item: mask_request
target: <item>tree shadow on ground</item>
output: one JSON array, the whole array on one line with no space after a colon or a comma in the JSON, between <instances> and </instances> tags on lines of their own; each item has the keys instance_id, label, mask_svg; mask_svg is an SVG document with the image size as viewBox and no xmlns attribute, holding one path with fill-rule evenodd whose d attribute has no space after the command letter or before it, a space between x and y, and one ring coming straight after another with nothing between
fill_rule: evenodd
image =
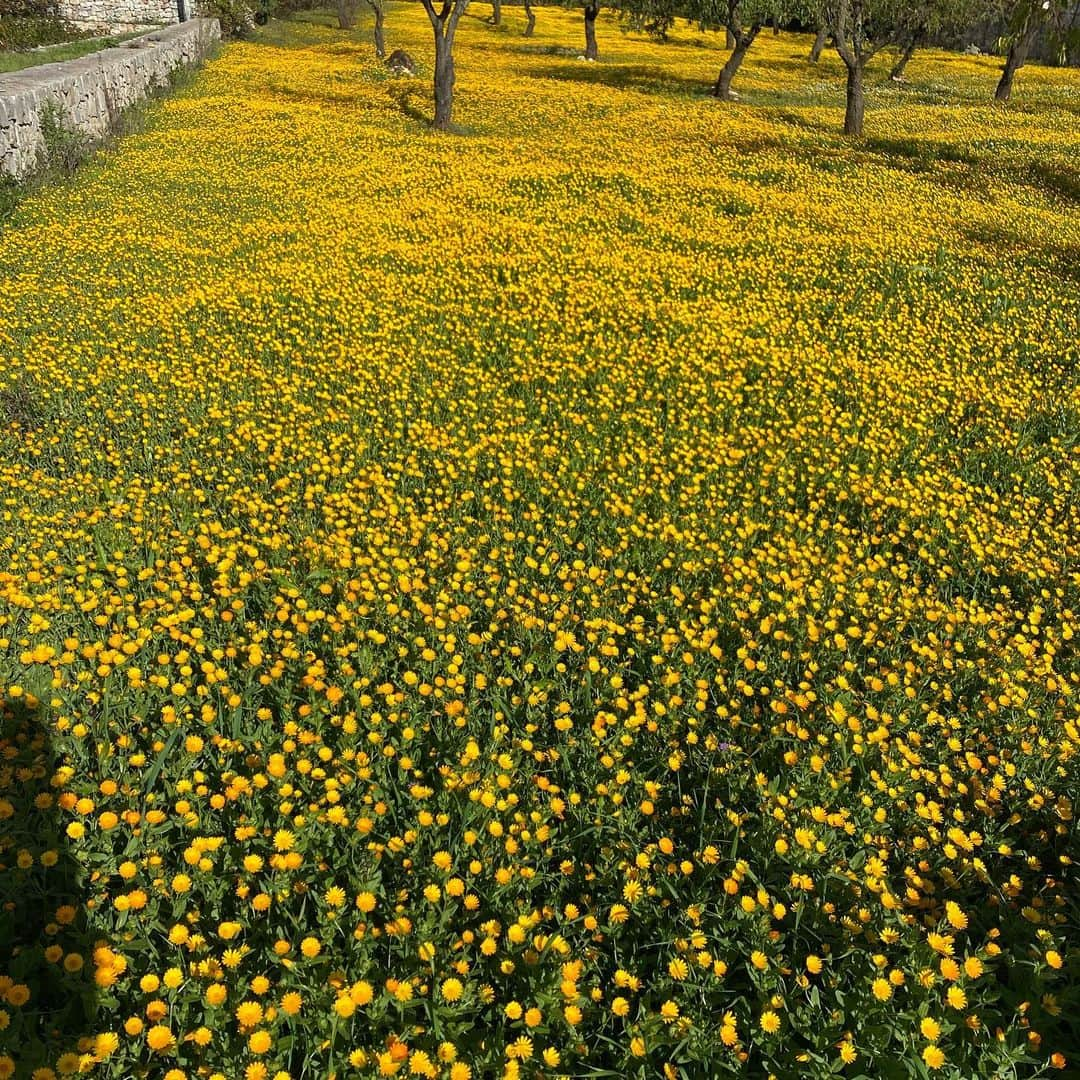
<instances>
[{"instance_id":1,"label":"tree shadow on ground","mask_svg":"<svg viewBox=\"0 0 1080 1080\"><path fill-rule=\"evenodd\" d=\"M871 135L864 138L861 146L865 150L882 154L892 163L907 163L915 171L930 171L941 163L959 163L970 166L978 166L984 162L984 156L973 152L959 144L939 142L920 137L895 137Z\"/></svg>"},{"instance_id":2,"label":"tree shadow on ground","mask_svg":"<svg viewBox=\"0 0 1080 1080\"><path fill-rule=\"evenodd\" d=\"M676 94L687 96L708 96L711 89L711 83L698 78L673 75L669 70L657 66L580 61L564 65L553 65L532 69L526 73L529 77L604 86L624 90L632 90L647 93Z\"/></svg>"},{"instance_id":3,"label":"tree shadow on ground","mask_svg":"<svg viewBox=\"0 0 1080 1080\"><path fill-rule=\"evenodd\" d=\"M1010 249L1013 254L1014 261L1048 269L1052 273L1066 280L1080 282L1080 246L1065 241L1048 245L1045 241L1031 241L1006 226L982 223L963 228L963 234L973 242L990 247Z\"/></svg>"},{"instance_id":4,"label":"tree shadow on ground","mask_svg":"<svg viewBox=\"0 0 1080 1080\"><path fill-rule=\"evenodd\" d=\"M582 54L582 49L569 46L537 43L513 45L508 51L527 56L546 56L563 57L569 59L575 58ZM499 43L502 48L506 47ZM473 45L474 50L477 45Z\"/></svg>"},{"instance_id":5,"label":"tree shadow on ground","mask_svg":"<svg viewBox=\"0 0 1080 1080\"><path fill-rule=\"evenodd\" d=\"M52 1068L62 1073L79 1071L79 1053L93 1053L92 1034L96 1003L93 954L82 887L83 872L70 850L60 815L60 793L55 782L57 764L40 704L30 695L0 697L0 1010L8 1019L0 1025L0 1073L29 1077L36 1068Z\"/></svg>"},{"instance_id":6,"label":"tree shadow on ground","mask_svg":"<svg viewBox=\"0 0 1080 1080\"><path fill-rule=\"evenodd\" d=\"M417 106L412 99L416 87L413 83L405 85L393 84L388 85L387 90L388 95L403 115L428 127L432 124L432 117L425 111Z\"/></svg>"}]
</instances>

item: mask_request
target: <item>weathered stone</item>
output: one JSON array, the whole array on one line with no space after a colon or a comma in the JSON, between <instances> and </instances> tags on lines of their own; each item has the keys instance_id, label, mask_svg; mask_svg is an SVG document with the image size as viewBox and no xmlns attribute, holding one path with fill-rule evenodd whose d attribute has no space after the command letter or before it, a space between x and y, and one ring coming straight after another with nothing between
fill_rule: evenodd
<instances>
[{"instance_id":1,"label":"weathered stone","mask_svg":"<svg viewBox=\"0 0 1080 1080\"><path fill-rule=\"evenodd\" d=\"M144 98L151 89L167 85L172 72L179 67L194 66L202 61L215 41L220 40L220 28L216 19L201 18L156 30L137 39L144 46L134 49L120 46L62 63L47 64L0 76L0 172L20 178L35 169L44 146L40 113L50 104L58 110L66 127L96 139L105 136L113 126L118 111Z\"/></svg>"},{"instance_id":2,"label":"weathered stone","mask_svg":"<svg viewBox=\"0 0 1080 1080\"><path fill-rule=\"evenodd\" d=\"M399 49L393 52L387 59L387 66L396 74L400 75L405 74L410 75L414 75L416 70L415 63L410 55L403 50Z\"/></svg>"},{"instance_id":3,"label":"weathered stone","mask_svg":"<svg viewBox=\"0 0 1080 1080\"><path fill-rule=\"evenodd\" d=\"M137 30L140 26L169 24L181 21L179 0L59 0L56 6L57 13L62 19L79 27L112 31L129 28ZM185 9L189 15L193 9L192 3L188 0Z\"/></svg>"}]
</instances>

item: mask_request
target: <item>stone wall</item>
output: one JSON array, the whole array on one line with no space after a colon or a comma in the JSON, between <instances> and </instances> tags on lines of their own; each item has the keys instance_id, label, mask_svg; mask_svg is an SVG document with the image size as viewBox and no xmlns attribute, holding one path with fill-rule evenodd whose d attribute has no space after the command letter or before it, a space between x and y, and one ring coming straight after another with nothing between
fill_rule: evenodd
<instances>
[{"instance_id":1,"label":"stone wall","mask_svg":"<svg viewBox=\"0 0 1080 1080\"><path fill-rule=\"evenodd\" d=\"M177 0L57 0L57 14L67 22L84 29L116 29L136 28L140 26L170 24L179 21L179 12Z\"/></svg>"},{"instance_id":2,"label":"stone wall","mask_svg":"<svg viewBox=\"0 0 1080 1080\"><path fill-rule=\"evenodd\" d=\"M154 88L166 86L174 68L199 64L221 35L217 19L199 18L150 32L119 45L75 60L38 66L9 74L0 74L0 172L19 178L34 170L44 145L41 124L41 112L52 102L66 127L98 140L110 131L120 111L145 97Z\"/></svg>"},{"instance_id":3,"label":"stone wall","mask_svg":"<svg viewBox=\"0 0 1080 1080\"><path fill-rule=\"evenodd\" d=\"M56 9L58 16L73 25L88 29L137 29L141 26L171 24L180 21L181 0L57 0ZM192 14L192 4L189 0L183 3L185 18Z\"/></svg>"}]
</instances>

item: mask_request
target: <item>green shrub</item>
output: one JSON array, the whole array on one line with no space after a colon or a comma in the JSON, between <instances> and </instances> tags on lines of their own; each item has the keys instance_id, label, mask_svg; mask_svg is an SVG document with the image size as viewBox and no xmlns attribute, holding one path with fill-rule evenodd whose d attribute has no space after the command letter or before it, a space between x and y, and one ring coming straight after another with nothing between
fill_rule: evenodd
<instances>
[{"instance_id":1,"label":"green shrub","mask_svg":"<svg viewBox=\"0 0 1080 1080\"><path fill-rule=\"evenodd\" d=\"M39 167L42 172L63 176L71 176L89 153L91 146L89 137L66 126L63 110L51 101L42 108L40 119L44 145L40 155Z\"/></svg>"},{"instance_id":2,"label":"green shrub","mask_svg":"<svg viewBox=\"0 0 1080 1080\"><path fill-rule=\"evenodd\" d=\"M54 17L56 13L56 5L50 0L0 0L0 19L10 17Z\"/></svg>"},{"instance_id":3,"label":"green shrub","mask_svg":"<svg viewBox=\"0 0 1080 1080\"><path fill-rule=\"evenodd\" d=\"M87 36L87 32L81 31L52 14L24 14L20 15L0 13L0 51L23 51L42 46L56 44Z\"/></svg>"},{"instance_id":4,"label":"green shrub","mask_svg":"<svg viewBox=\"0 0 1080 1080\"><path fill-rule=\"evenodd\" d=\"M223 38L239 38L245 36L255 25L254 18L258 5L257 0L207 0L200 6L201 13L206 16L215 18L219 21Z\"/></svg>"}]
</instances>

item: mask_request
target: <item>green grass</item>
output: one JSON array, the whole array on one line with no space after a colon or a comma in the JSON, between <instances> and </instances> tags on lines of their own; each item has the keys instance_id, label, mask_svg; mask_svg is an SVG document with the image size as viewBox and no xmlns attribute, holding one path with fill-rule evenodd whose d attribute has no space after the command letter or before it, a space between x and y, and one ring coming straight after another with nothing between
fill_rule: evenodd
<instances>
[{"instance_id":1,"label":"green grass","mask_svg":"<svg viewBox=\"0 0 1080 1080\"><path fill-rule=\"evenodd\" d=\"M104 49L113 47L150 31L151 27L130 33L77 40L50 47L25 51L12 51L0 52L0 74L15 72L45 64L62 62L79 58Z\"/></svg>"}]
</instances>

